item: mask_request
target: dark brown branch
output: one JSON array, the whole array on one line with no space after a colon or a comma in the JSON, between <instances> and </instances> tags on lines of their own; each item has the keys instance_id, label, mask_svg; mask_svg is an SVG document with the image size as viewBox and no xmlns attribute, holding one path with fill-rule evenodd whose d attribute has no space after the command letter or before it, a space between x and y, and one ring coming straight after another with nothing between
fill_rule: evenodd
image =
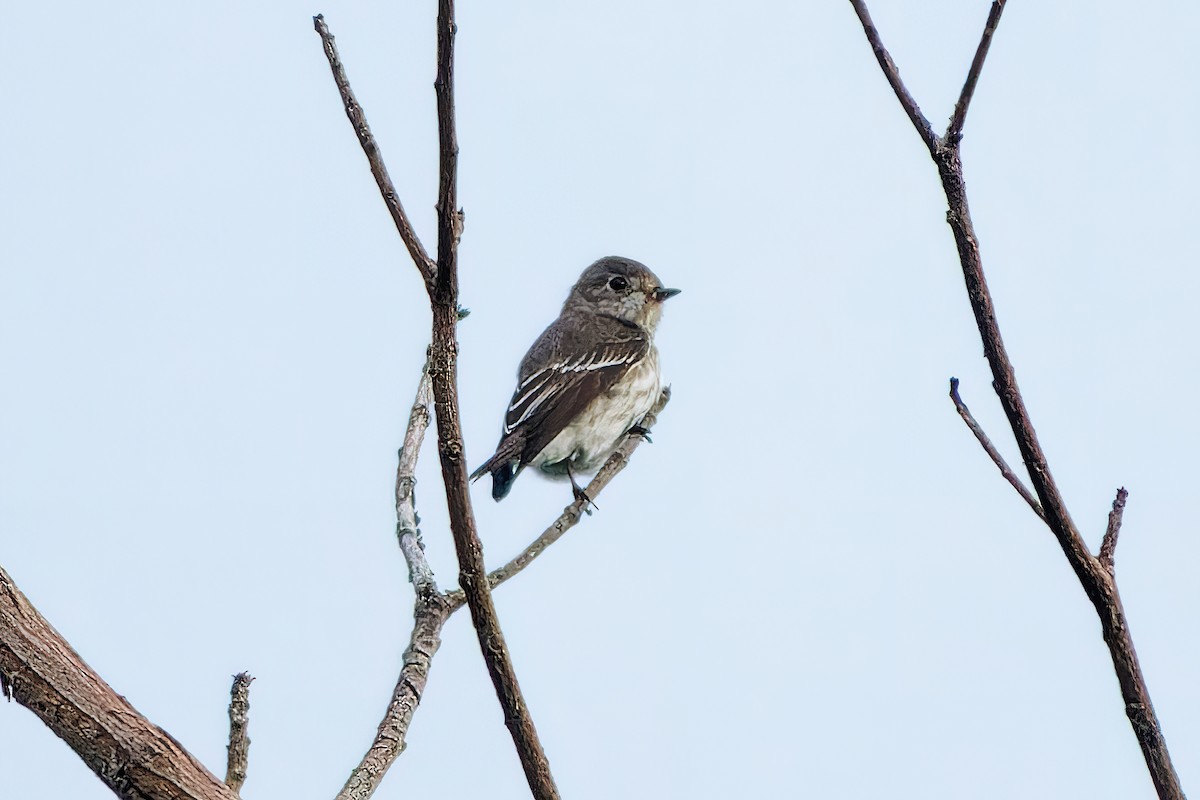
<instances>
[{"instance_id":1,"label":"dark brown branch","mask_svg":"<svg viewBox=\"0 0 1200 800\"><path fill-rule=\"evenodd\" d=\"M253 677L245 671L234 676L231 688L231 699L229 707L230 729L227 751L227 768L225 783L235 794L239 793L246 779L248 766L248 752L250 744L248 733L249 692Z\"/></svg>"},{"instance_id":2,"label":"dark brown branch","mask_svg":"<svg viewBox=\"0 0 1200 800\"><path fill-rule=\"evenodd\" d=\"M1006 0L994 0L981 38L945 135L945 140L956 143L960 140L967 112L975 91L977 83L995 31L1000 19Z\"/></svg>"},{"instance_id":3,"label":"dark brown branch","mask_svg":"<svg viewBox=\"0 0 1200 800\"><path fill-rule=\"evenodd\" d=\"M1050 471L1026 407L998 327L996 313L984 275L978 241L970 215L957 136L931 140L927 121L912 114L915 104L883 50L862 0L851 0L885 74L936 163L948 204L947 220L954 235L970 303L993 376L993 385L1002 405L1044 513L1046 525L1050 528L1098 615L1122 693L1127 713L1160 799L1181 800L1184 796L1146 687L1112 572L1090 553L1068 510ZM993 4L961 101L964 114L1004 4Z\"/></svg>"},{"instance_id":4,"label":"dark brown branch","mask_svg":"<svg viewBox=\"0 0 1200 800\"><path fill-rule=\"evenodd\" d=\"M1100 563L1110 575L1114 574L1115 568L1114 560L1117 541L1122 522L1123 514L1128 496L1127 490L1122 486L1117 492L1109 515L1106 529L1098 557Z\"/></svg>"},{"instance_id":5,"label":"dark brown branch","mask_svg":"<svg viewBox=\"0 0 1200 800\"><path fill-rule=\"evenodd\" d=\"M60 737L117 796L131 800L166 797L184 800L237 800L237 796L169 735L145 718L96 674L30 603L6 572L0 567L0 681L11 698L34 713L56 735Z\"/></svg>"},{"instance_id":6,"label":"dark brown branch","mask_svg":"<svg viewBox=\"0 0 1200 800\"><path fill-rule=\"evenodd\" d=\"M350 86L336 48L334 39L321 14L313 18L314 28L319 34L346 112L369 163L370 169L400 236L422 276L428 290L432 290L436 279L436 265L424 249L409 220L385 166L378 144L374 138L363 111Z\"/></svg>"},{"instance_id":7,"label":"dark brown branch","mask_svg":"<svg viewBox=\"0 0 1200 800\"><path fill-rule=\"evenodd\" d=\"M551 545L559 539L580 520L588 501L580 498L565 508L561 515L539 536L520 553L506 564L490 572L488 576L489 584L493 589L513 577L527 567ZM594 499L626 467L633 453L646 437L636 433L630 433L597 473L584 490L586 497ZM658 417L670 398L670 389L665 387L658 401L639 425L648 431L655 425ZM456 610L464 604L465 598L461 590L456 589L445 593L452 610Z\"/></svg>"},{"instance_id":8,"label":"dark brown branch","mask_svg":"<svg viewBox=\"0 0 1200 800\"><path fill-rule=\"evenodd\" d=\"M436 285L431 297L433 324L431 371L439 438L439 452L451 526L460 568L460 585L464 592L484 658L533 796L538 800L556 800L559 796L528 708L523 698L493 603L470 500L457 393L457 349L458 297L457 248L461 219L456 197L458 149L454 121L454 39L456 31L453 0L439 0L437 31L438 66L435 82L439 123L440 169L438 208L438 260Z\"/></svg>"},{"instance_id":9,"label":"dark brown branch","mask_svg":"<svg viewBox=\"0 0 1200 800\"><path fill-rule=\"evenodd\" d=\"M1000 470L1002 475L1030 506L1041 519L1045 522L1045 514L1037 499L1012 470L973 416L959 395L959 379L952 377L950 381L950 395L960 416L983 447L988 455Z\"/></svg>"},{"instance_id":10,"label":"dark brown branch","mask_svg":"<svg viewBox=\"0 0 1200 800\"><path fill-rule=\"evenodd\" d=\"M898 69L884 45L870 15L864 0L850 0L864 30L866 37L883 72L907 115L931 153L937 151L940 141L931 124L922 112L918 104L901 79Z\"/></svg>"}]
</instances>

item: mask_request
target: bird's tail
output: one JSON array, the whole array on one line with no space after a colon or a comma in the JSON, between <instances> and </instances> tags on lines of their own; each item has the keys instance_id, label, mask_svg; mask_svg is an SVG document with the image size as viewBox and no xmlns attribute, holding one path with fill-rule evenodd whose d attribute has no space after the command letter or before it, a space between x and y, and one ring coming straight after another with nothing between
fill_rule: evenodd
<instances>
[{"instance_id":1,"label":"bird's tail","mask_svg":"<svg viewBox=\"0 0 1200 800\"><path fill-rule=\"evenodd\" d=\"M490 472L493 479L492 496L497 503L508 494L519 470L518 463L510 458L506 459L499 452L469 475L470 481L475 481L484 474Z\"/></svg>"}]
</instances>

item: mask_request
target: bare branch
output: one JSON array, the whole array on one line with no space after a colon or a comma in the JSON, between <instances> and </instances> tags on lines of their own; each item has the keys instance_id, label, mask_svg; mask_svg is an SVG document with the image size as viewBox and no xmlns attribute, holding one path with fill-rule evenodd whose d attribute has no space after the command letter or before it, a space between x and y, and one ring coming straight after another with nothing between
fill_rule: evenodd
<instances>
[{"instance_id":1,"label":"bare branch","mask_svg":"<svg viewBox=\"0 0 1200 800\"><path fill-rule=\"evenodd\" d=\"M520 553L506 564L490 572L488 576L489 584L493 589L513 577L527 567L551 545L559 539L580 520L588 501L581 497L565 508L561 515ZM584 490L586 497L594 499L626 467L633 453L646 437L632 431L609 458ZM659 399L641 422L640 426L648 431L656 424L657 418L670 399L670 387L664 389ZM460 589L447 591L446 596L452 611L462 606L466 599Z\"/></svg>"},{"instance_id":2,"label":"bare branch","mask_svg":"<svg viewBox=\"0 0 1200 800\"><path fill-rule=\"evenodd\" d=\"M8 574L0 567L0 681L11 698L34 713L56 735L60 737L117 796L131 800L169 796L183 800L236 800L238 796L165 732L144 717L92 670L19 590Z\"/></svg>"},{"instance_id":3,"label":"bare branch","mask_svg":"<svg viewBox=\"0 0 1200 800\"><path fill-rule=\"evenodd\" d=\"M1004 8L1006 0L994 0L982 35L961 93L944 138L946 141L957 143L961 138L966 115L994 34Z\"/></svg>"},{"instance_id":4,"label":"bare branch","mask_svg":"<svg viewBox=\"0 0 1200 800\"><path fill-rule=\"evenodd\" d=\"M254 678L246 671L233 676L229 709L230 726L229 741L227 749L227 768L225 783L235 794L239 793L246 779L248 766L248 751L250 744L248 733L249 692L250 685Z\"/></svg>"},{"instance_id":5,"label":"bare branch","mask_svg":"<svg viewBox=\"0 0 1200 800\"><path fill-rule=\"evenodd\" d=\"M409 220L385 166L378 144L374 138L363 111L352 90L336 49L334 38L321 15L313 17L314 28L319 34L347 115L353 127L369 163L371 171L402 240L406 246L425 283L427 290L432 291L436 278L437 267L424 249Z\"/></svg>"},{"instance_id":6,"label":"bare branch","mask_svg":"<svg viewBox=\"0 0 1200 800\"><path fill-rule=\"evenodd\" d=\"M414 616L414 624L409 643L403 655L403 665L390 701L372 744L337 796L335 800L364 800L372 796L382 781L387 771L406 746L407 732L417 708L423 696L433 658L441 644L441 631L450 612L442 594L434 594L425 600L417 598Z\"/></svg>"},{"instance_id":7,"label":"bare branch","mask_svg":"<svg viewBox=\"0 0 1200 800\"><path fill-rule=\"evenodd\" d=\"M850 0L853 7L862 25L867 39L883 72L907 115L931 153L936 152L940 141L931 124L922 112L917 102L901 79L898 69L884 45L869 13L864 0Z\"/></svg>"},{"instance_id":8,"label":"bare branch","mask_svg":"<svg viewBox=\"0 0 1200 800\"><path fill-rule=\"evenodd\" d=\"M454 111L454 38L456 33L453 0L439 0L437 27L437 72L435 82L439 129L438 260L435 266L430 264L402 210L360 108L350 90L327 27L319 15L313 23L321 37L347 111L401 235L423 275L430 298L433 321L429 373L431 378L439 436L439 452L451 527L460 566L460 583L465 593L486 664L534 797L540 800L558 797L546 758L518 684L486 580L482 550L470 502L457 395L457 350L456 327L459 319L457 261L457 248L464 216L457 206L457 146ZM423 577L415 572L414 582L420 590Z\"/></svg>"},{"instance_id":9,"label":"bare branch","mask_svg":"<svg viewBox=\"0 0 1200 800\"><path fill-rule=\"evenodd\" d=\"M470 501L457 390L457 346L458 300L457 245L461 219L456 196L458 150L454 122L454 38L456 31L453 0L439 0L437 31L438 68L435 83L438 110L440 154L438 264L436 286L431 295L433 321L431 371L439 438L439 452L451 526L460 568L459 582L464 592L484 658L533 796L538 800L556 800L559 796L550 772L549 765L518 682L490 593L483 554Z\"/></svg>"},{"instance_id":10,"label":"bare branch","mask_svg":"<svg viewBox=\"0 0 1200 800\"><path fill-rule=\"evenodd\" d=\"M1099 553L1098 559L1100 563L1110 574L1114 574L1115 568L1114 560L1118 537L1122 522L1124 510L1128 496L1128 491L1122 486L1117 492L1108 518L1108 522Z\"/></svg>"},{"instance_id":11,"label":"bare branch","mask_svg":"<svg viewBox=\"0 0 1200 800\"><path fill-rule=\"evenodd\" d=\"M1045 522L1045 514L1038 500L1013 471L982 429L960 397L959 392L959 379L952 377L950 381L950 395L959 414L1001 472L1004 477L1030 506L1041 519Z\"/></svg>"},{"instance_id":12,"label":"bare branch","mask_svg":"<svg viewBox=\"0 0 1200 800\"><path fill-rule=\"evenodd\" d=\"M954 235L969 300L993 377L993 387L1000 400L1044 514L1044 518L1097 613L1125 703L1126 711L1158 794L1164 800L1183 800L1183 792L1169 755L1133 645L1133 641L1113 576L1100 560L1091 555L1068 510L1051 473L1017 383L1015 373L1000 334L995 308L984 275L979 245L969 211L959 146L963 121L1004 3L995 2L959 101L945 139L930 138L930 133L914 116L915 102L904 90L897 71L879 42L862 0L851 0L886 76L928 147L937 167L948 203L947 220ZM1115 531L1109 548L1115 547Z\"/></svg>"},{"instance_id":13,"label":"bare branch","mask_svg":"<svg viewBox=\"0 0 1200 800\"><path fill-rule=\"evenodd\" d=\"M969 299L993 375L993 387L999 396L1048 524L1054 532L1085 588L1095 584L1093 572L1098 568L1069 514L1050 471L1016 381L1015 374L1002 339L994 306L983 271L979 245L970 215L957 140L930 139L926 120L924 127L913 119L918 132L930 147L931 155L937 165L948 203L947 219L955 238ZM863 0L850 0L863 23L864 31L876 52L880 65L906 111L917 107L899 79L898 72L881 45ZM977 79L987 48L983 47L972 66ZM990 41L993 24L985 30L985 39Z\"/></svg>"},{"instance_id":14,"label":"bare branch","mask_svg":"<svg viewBox=\"0 0 1200 800\"><path fill-rule=\"evenodd\" d=\"M424 365L403 445L399 454L395 494L397 518L397 538L410 572L410 578L419 599L438 592L433 573L424 556L424 548L418 527L415 506L415 470L420 448L430 421L432 398L432 384L428 359Z\"/></svg>"},{"instance_id":15,"label":"bare branch","mask_svg":"<svg viewBox=\"0 0 1200 800\"><path fill-rule=\"evenodd\" d=\"M422 443L429 424L432 399L429 364L428 360L423 368L402 447L399 452L395 494L399 545L408 566L415 593L414 626L402 660L402 667L390 701L372 744L335 800L364 800L374 793L389 768L405 747L408 728L422 697L427 682L432 659L440 646L442 628L453 609L439 593L421 543L414 498L415 470Z\"/></svg>"}]
</instances>

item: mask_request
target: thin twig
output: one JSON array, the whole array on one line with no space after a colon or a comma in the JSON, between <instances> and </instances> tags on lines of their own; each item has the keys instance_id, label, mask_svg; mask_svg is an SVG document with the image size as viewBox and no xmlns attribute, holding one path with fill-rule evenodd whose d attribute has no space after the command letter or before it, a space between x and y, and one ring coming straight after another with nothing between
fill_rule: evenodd
<instances>
[{"instance_id":1,"label":"thin twig","mask_svg":"<svg viewBox=\"0 0 1200 800\"><path fill-rule=\"evenodd\" d=\"M915 104L889 59L878 58L884 72L934 159L948 202L947 220L953 231L969 300L993 377L993 386L1000 400L1049 527L1097 613L1122 694L1126 710L1152 780L1161 800L1183 800L1184 796L1151 701L1113 575L1090 552L1068 511L1051 472L1017 383L1013 366L1003 343L994 306L984 274L979 246L969 211L958 136L930 143L928 125L910 113ZM987 49L1003 8L1003 3L994 4L964 91L963 115L980 72ZM879 57L878 35L865 12L863 0L850 0L863 22L865 34Z\"/></svg>"},{"instance_id":2,"label":"thin twig","mask_svg":"<svg viewBox=\"0 0 1200 800\"><path fill-rule=\"evenodd\" d=\"M384 163L378 144L371 131L362 108L352 90L337 51L334 38L324 20L323 15L313 17L314 28L319 34L346 112L369 163L370 169L400 235L429 290L435 285L437 266L429 256L418 238L404 209Z\"/></svg>"},{"instance_id":3,"label":"thin twig","mask_svg":"<svg viewBox=\"0 0 1200 800\"><path fill-rule=\"evenodd\" d=\"M983 32L958 101L944 137L945 141L956 143L960 140L968 108L972 98L995 31L1007 0L994 0Z\"/></svg>"},{"instance_id":4,"label":"thin twig","mask_svg":"<svg viewBox=\"0 0 1200 800\"><path fill-rule=\"evenodd\" d=\"M1037 499L1010 467L970 412L968 408L959 395L959 380L953 376L950 380L950 395L960 416L983 447L988 455L1000 470L1002 475L1016 490L1038 516L1045 522L1045 513Z\"/></svg>"},{"instance_id":5,"label":"thin twig","mask_svg":"<svg viewBox=\"0 0 1200 800\"><path fill-rule=\"evenodd\" d=\"M248 672L242 672L233 676L229 709L230 726L229 741L227 749L227 768L225 783L235 793L239 793L247 777L250 740L248 732L249 693L250 685L254 679Z\"/></svg>"},{"instance_id":6,"label":"thin twig","mask_svg":"<svg viewBox=\"0 0 1200 800\"><path fill-rule=\"evenodd\" d=\"M494 589L525 569L551 545L559 539L581 519L588 499L580 498L567 506L559 517L513 559L488 574L489 585ZM587 498L594 499L627 465L633 453L645 439L644 435L631 432L613 453L583 491ZM659 399L639 425L648 432L656 423L657 418L671 397L669 387L664 389ZM465 598L460 588L446 592L446 597L453 611L464 605Z\"/></svg>"},{"instance_id":7,"label":"thin twig","mask_svg":"<svg viewBox=\"0 0 1200 800\"><path fill-rule=\"evenodd\" d=\"M1115 573L1115 550L1123 518L1123 514L1128 496L1128 491L1122 486L1117 492L1108 519L1107 527L1102 542L1098 557L1099 561L1110 575Z\"/></svg>"},{"instance_id":8,"label":"thin twig","mask_svg":"<svg viewBox=\"0 0 1200 800\"><path fill-rule=\"evenodd\" d=\"M931 124L922 112L918 104L901 79L898 69L884 45L870 15L864 0L850 0L864 30L865 34L879 64L903 108L932 154L937 150L940 141Z\"/></svg>"}]
</instances>

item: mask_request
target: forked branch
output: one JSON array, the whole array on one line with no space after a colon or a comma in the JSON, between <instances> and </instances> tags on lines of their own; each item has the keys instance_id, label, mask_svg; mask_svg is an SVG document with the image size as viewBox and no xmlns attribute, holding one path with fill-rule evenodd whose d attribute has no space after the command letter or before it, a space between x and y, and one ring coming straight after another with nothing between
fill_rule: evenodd
<instances>
[{"instance_id":1,"label":"forked branch","mask_svg":"<svg viewBox=\"0 0 1200 800\"><path fill-rule=\"evenodd\" d=\"M1123 695L1127 714L1159 796L1165 800L1182 800L1183 794L1145 684L1112 572L1110 562L1120 520L1116 503L1099 559L1091 554L1072 519L1052 475L1016 381L1015 373L1002 339L993 302L984 275L978 239L970 216L959 148L963 124L1004 6L1004 0L994 2L945 137L935 136L884 47L863 0L850 0L883 72L935 162L948 202L947 220L955 238L967 292L993 378L993 385L1010 425L1047 526L1054 535L1097 613ZM1006 474L1006 478L1020 491L1020 482ZM965 408L955 394L956 405L962 413Z\"/></svg>"},{"instance_id":2,"label":"forked branch","mask_svg":"<svg viewBox=\"0 0 1200 800\"><path fill-rule=\"evenodd\" d=\"M481 650L533 795L540 800L557 800L558 795L549 766L518 682L491 596L480 539L471 507L459 413L457 382L457 324L459 320L457 250L463 214L457 207L457 154L454 100L454 45L456 30L453 0L439 0L437 22L437 66L435 83L439 132L438 259L433 269L401 207L365 121L365 117L352 92L333 45L333 38L321 17L314 18L314 26L320 35L346 110L366 154L382 194L427 286L432 312L432 335L429 370L438 431L440 459L451 528L460 567L459 581L469 607Z\"/></svg>"}]
</instances>

